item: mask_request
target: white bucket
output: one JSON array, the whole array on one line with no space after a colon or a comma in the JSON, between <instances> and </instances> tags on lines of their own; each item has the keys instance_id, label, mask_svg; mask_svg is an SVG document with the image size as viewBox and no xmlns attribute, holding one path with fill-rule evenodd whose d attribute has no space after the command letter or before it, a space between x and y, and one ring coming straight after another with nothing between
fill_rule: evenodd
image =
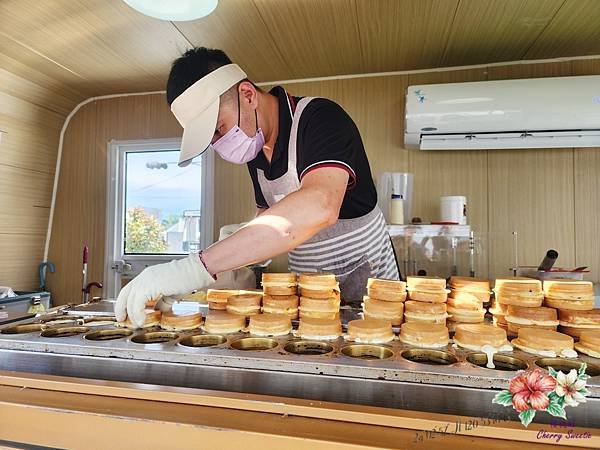
<instances>
[{"instance_id":1,"label":"white bucket","mask_svg":"<svg viewBox=\"0 0 600 450\"><path fill-rule=\"evenodd\" d=\"M461 225L467 225L467 196L442 196L440 199L440 222L455 222Z\"/></svg>"}]
</instances>

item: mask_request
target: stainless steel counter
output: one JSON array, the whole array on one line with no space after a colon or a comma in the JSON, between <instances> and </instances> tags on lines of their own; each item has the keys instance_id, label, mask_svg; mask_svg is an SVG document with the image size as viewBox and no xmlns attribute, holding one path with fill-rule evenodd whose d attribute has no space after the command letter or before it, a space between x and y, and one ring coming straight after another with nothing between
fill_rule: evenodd
<instances>
[{"instance_id":1,"label":"stainless steel counter","mask_svg":"<svg viewBox=\"0 0 600 450\"><path fill-rule=\"evenodd\" d=\"M492 415L517 418L511 409L492 404L491 400L498 390L505 389L517 370L549 365L558 369L576 367L583 361L588 363L590 397L587 403L568 409L568 416L580 426L600 427L600 361L586 357L569 360L558 358L540 358L517 350L496 355L497 370L479 367L485 363L484 354L462 350L451 345L441 350L428 350L407 346L397 341L384 345L351 344L340 339L332 342L303 341L290 335L276 338L265 338L239 333L227 336L207 335L200 332L169 333L156 329L130 331L107 325L95 326L92 317L70 315L75 322L51 325L42 333L36 320L22 321L20 325L32 323L32 327L11 330L29 332L17 334L7 334L14 324L0 328L0 369L48 374L273 395L485 417ZM552 418L543 412L535 422L549 422ZM77 334L58 337L60 328ZM112 333L117 333L114 339L106 340Z\"/></svg>"}]
</instances>

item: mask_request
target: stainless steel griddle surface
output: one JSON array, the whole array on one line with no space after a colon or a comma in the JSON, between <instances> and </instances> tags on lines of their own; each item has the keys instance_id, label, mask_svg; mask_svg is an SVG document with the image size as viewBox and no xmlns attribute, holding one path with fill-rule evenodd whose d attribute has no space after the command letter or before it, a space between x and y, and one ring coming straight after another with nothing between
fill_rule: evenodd
<instances>
[{"instance_id":1,"label":"stainless steel griddle surface","mask_svg":"<svg viewBox=\"0 0 600 450\"><path fill-rule=\"evenodd\" d=\"M496 369L484 368L485 360L482 353L462 350L451 344L440 350L427 350L405 345L397 340L385 345L354 344L340 339L330 342L307 342L290 335L273 338L267 338L238 333L226 336L208 335L200 331L169 333L156 328L141 330L125 330L111 325L98 325L98 315L106 315L112 311L112 303L104 302L95 306L92 314L79 307L60 317L62 323L45 323L42 330L40 319L21 321L19 325L30 325L19 334L6 334L14 324L0 328L0 369L205 388L283 395L295 397L427 410L486 416L492 411L499 414L507 411L490 401L498 390L505 389L517 370L550 365L558 369L568 370L583 361L588 363L590 397L587 403L570 409L569 413L590 426L600 426L600 360L582 356L573 360L537 357L518 350L497 354ZM119 334L113 339L105 340L113 332Z\"/></svg>"}]
</instances>

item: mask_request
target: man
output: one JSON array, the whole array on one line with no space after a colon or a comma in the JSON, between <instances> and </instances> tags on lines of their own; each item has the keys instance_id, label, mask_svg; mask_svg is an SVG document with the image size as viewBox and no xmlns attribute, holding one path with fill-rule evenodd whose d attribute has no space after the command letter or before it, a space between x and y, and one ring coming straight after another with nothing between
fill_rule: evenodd
<instances>
[{"instance_id":1,"label":"man","mask_svg":"<svg viewBox=\"0 0 600 450\"><path fill-rule=\"evenodd\" d=\"M377 205L377 196L368 161L358 129L352 120L338 104L326 99L292 96L279 86L266 93L247 79L246 74L220 50L197 48L188 51L173 63L167 86L167 99L172 111L184 129L179 163L182 167L206 150L215 151L224 159L235 164L247 164L253 184L257 208L257 216L230 236L187 258L149 267L124 287L119 295L115 309L117 320L123 320L127 314L140 327L144 320L144 306L147 300L161 296L174 297L208 287L214 282L216 274L268 259L288 251L290 270L296 272L326 271L337 274L342 297L348 301L361 301L368 277L399 279L399 272L383 216Z\"/></svg>"}]
</instances>

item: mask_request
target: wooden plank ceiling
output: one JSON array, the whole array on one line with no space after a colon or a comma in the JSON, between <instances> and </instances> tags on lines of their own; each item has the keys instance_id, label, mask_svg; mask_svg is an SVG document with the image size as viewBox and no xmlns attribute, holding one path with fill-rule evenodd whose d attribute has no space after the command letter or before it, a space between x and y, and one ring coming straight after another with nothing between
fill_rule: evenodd
<instances>
[{"instance_id":1,"label":"wooden plank ceiling","mask_svg":"<svg viewBox=\"0 0 600 450\"><path fill-rule=\"evenodd\" d=\"M28 80L34 67L36 77L49 77L85 96L163 89L171 61L192 45L223 48L256 82L374 72L418 69L519 60L600 54L600 1L591 0L221 0L215 12L206 18L190 22L165 22L147 17L130 8L121 0L1 0L0 5L0 56L5 68Z\"/></svg>"}]
</instances>

